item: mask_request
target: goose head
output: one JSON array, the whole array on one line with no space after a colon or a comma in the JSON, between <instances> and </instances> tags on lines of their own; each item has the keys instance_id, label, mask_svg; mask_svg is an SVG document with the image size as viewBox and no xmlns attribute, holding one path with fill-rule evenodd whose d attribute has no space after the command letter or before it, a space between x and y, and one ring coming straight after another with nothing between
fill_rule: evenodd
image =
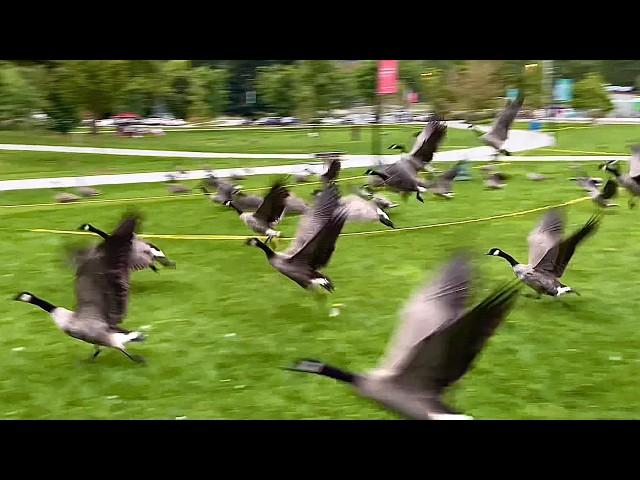
<instances>
[{"instance_id":1,"label":"goose head","mask_svg":"<svg viewBox=\"0 0 640 480\"><path fill-rule=\"evenodd\" d=\"M610 160L600 165L599 168L605 171L607 171L617 176L619 176L620 175L619 168L617 164L617 160Z\"/></svg>"},{"instance_id":2,"label":"goose head","mask_svg":"<svg viewBox=\"0 0 640 480\"><path fill-rule=\"evenodd\" d=\"M14 298L15 301L27 302L28 303L32 300L33 296L30 292L24 291L22 292L21 292L17 295Z\"/></svg>"},{"instance_id":3,"label":"goose head","mask_svg":"<svg viewBox=\"0 0 640 480\"><path fill-rule=\"evenodd\" d=\"M499 256L504 252L498 248L494 248L496 247L492 248L484 255L493 256Z\"/></svg>"}]
</instances>

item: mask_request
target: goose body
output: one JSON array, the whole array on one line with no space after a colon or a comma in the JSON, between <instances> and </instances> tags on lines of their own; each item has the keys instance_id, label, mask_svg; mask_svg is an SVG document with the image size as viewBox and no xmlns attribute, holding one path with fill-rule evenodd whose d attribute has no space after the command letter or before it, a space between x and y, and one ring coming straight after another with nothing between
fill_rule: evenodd
<instances>
[{"instance_id":1,"label":"goose body","mask_svg":"<svg viewBox=\"0 0 640 480\"><path fill-rule=\"evenodd\" d=\"M428 183L427 182L427 187L434 195L448 199L450 199L454 197L453 187L455 178L460 172L461 168L464 163L463 161L458 161L454 166L443 173L434 180Z\"/></svg>"},{"instance_id":2,"label":"goose body","mask_svg":"<svg viewBox=\"0 0 640 480\"><path fill-rule=\"evenodd\" d=\"M637 204L635 198L640 196L640 145L635 145L632 149L632 156L629 163L629 173L621 173L618 167L616 160L607 162L601 167L606 171L614 176L619 185L626 189L631 196L628 204L631 209Z\"/></svg>"},{"instance_id":3,"label":"goose body","mask_svg":"<svg viewBox=\"0 0 640 480\"><path fill-rule=\"evenodd\" d=\"M526 176L527 179L533 181L542 181L546 179L546 176L538 173L533 172L529 172Z\"/></svg>"},{"instance_id":4,"label":"goose body","mask_svg":"<svg viewBox=\"0 0 640 480\"><path fill-rule=\"evenodd\" d=\"M295 238L290 248L284 253L275 252L257 238L248 239L247 244L260 248L265 254L272 267L305 289L316 288L322 288L329 292L333 291L334 287L333 282L324 274L319 271L328 264L334 251L337 239L347 218L347 213L339 206L339 193L334 183L326 186L322 193L317 197L313 208L302 217L299 223Z\"/></svg>"},{"instance_id":5,"label":"goose body","mask_svg":"<svg viewBox=\"0 0 640 480\"><path fill-rule=\"evenodd\" d=\"M560 296L570 292L577 293L570 287L564 284L560 280L578 245L586 238L595 232L599 224L599 216L592 216L580 230L563 240L562 236L564 229L564 218L558 210L552 210L545 215L537 226L528 236L529 250L529 260L527 264L521 264L510 255L499 248L493 248L485 255L499 256L509 262L516 277L531 288L536 291L538 295Z\"/></svg>"},{"instance_id":6,"label":"goose body","mask_svg":"<svg viewBox=\"0 0 640 480\"><path fill-rule=\"evenodd\" d=\"M100 192L96 189L88 186L81 186L76 188L77 193L81 196L84 197L90 197L99 196Z\"/></svg>"},{"instance_id":7,"label":"goose body","mask_svg":"<svg viewBox=\"0 0 640 480\"><path fill-rule=\"evenodd\" d=\"M285 200L285 205L284 214L302 214L306 213L309 207L302 199L291 193Z\"/></svg>"},{"instance_id":8,"label":"goose body","mask_svg":"<svg viewBox=\"0 0 640 480\"><path fill-rule=\"evenodd\" d=\"M508 132L524 101L524 98L520 93L515 100L509 102L505 108L496 119L488 132L482 134L480 138L482 142L496 150L496 157L498 154L511 155L508 151L503 148L508 136ZM473 128L475 131L480 132L473 125L468 128Z\"/></svg>"},{"instance_id":9,"label":"goose body","mask_svg":"<svg viewBox=\"0 0 640 480\"><path fill-rule=\"evenodd\" d=\"M229 206L238 212L240 218L246 226L256 233L266 235L269 239L280 236L280 232L272 229L280 220L284 212L286 199L290 195L287 190L281 183L276 182L265 197L258 209L254 212L243 212L233 200L225 202L225 205Z\"/></svg>"},{"instance_id":10,"label":"goose body","mask_svg":"<svg viewBox=\"0 0 640 480\"><path fill-rule=\"evenodd\" d=\"M155 264L157 262L161 263L164 267L175 268L175 262L168 259L162 250L152 243L144 241L134 234L132 236L132 246L130 250L129 267L132 271L139 271L148 268L158 273L158 270ZM97 234L105 240L109 239L110 235L90 224L84 224L79 227L80 230Z\"/></svg>"},{"instance_id":11,"label":"goose body","mask_svg":"<svg viewBox=\"0 0 640 480\"><path fill-rule=\"evenodd\" d=\"M176 194L181 194L188 193L192 190L186 186L179 183L168 183L167 185L167 189L169 193Z\"/></svg>"},{"instance_id":12,"label":"goose body","mask_svg":"<svg viewBox=\"0 0 640 480\"><path fill-rule=\"evenodd\" d=\"M384 225L395 229L394 225L387 214L372 201L363 198L355 194L351 194L341 198L340 202L347 214L347 223L356 222L365 222L378 221Z\"/></svg>"},{"instance_id":13,"label":"goose body","mask_svg":"<svg viewBox=\"0 0 640 480\"><path fill-rule=\"evenodd\" d=\"M465 312L465 305L470 296L471 267L468 261L461 257L450 262L437 279L425 285L409 299L400 315L400 322L383 358L377 368L364 374L352 373L316 360L302 360L288 370L325 376L351 385L357 394L375 401L388 409L410 419L428 420L443 419L472 419L467 415L462 415L444 403L442 396L446 390L464 376L490 337L508 314L517 297L517 286L505 286L493 293L478 305Z\"/></svg>"},{"instance_id":14,"label":"goose body","mask_svg":"<svg viewBox=\"0 0 640 480\"><path fill-rule=\"evenodd\" d=\"M29 292L22 292L15 297L16 300L36 305L47 312L52 318L58 328L71 337L95 345L94 359L99 353L101 346L114 348L119 350L132 360L143 361L142 357L132 356L126 352L126 343L145 340L140 332L131 332L119 326L126 315L129 292L129 270L128 266L133 234L137 219L127 217L103 244L80 252L75 258L77 266L76 277L76 295L77 303L75 311L57 306Z\"/></svg>"},{"instance_id":15,"label":"goose body","mask_svg":"<svg viewBox=\"0 0 640 480\"><path fill-rule=\"evenodd\" d=\"M424 201L420 194L427 191L427 187L425 183L417 177L417 174L413 166L407 161L400 160L388 166L383 171L369 169L364 173L371 176L376 179L370 184L373 186L386 186L392 190L406 194L416 192L416 199L421 202Z\"/></svg>"},{"instance_id":16,"label":"goose body","mask_svg":"<svg viewBox=\"0 0 640 480\"><path fill-rule=\"evenodd\" d=\"M485 187L489 189L503 189L506 183L507 176L499 172L492 172L487 175L485 182Z\"/></svg>"},{"instance_id":17,"label":"goose body","mask_svg":"<svg viewBox=\"0 0 640 480\"><path fill-rule=\"evenodd\" d=\"M618 205L608 201L613 198L614 198L617 193L617 183L612 179L608 180L601 191L599 190L596 182L592 179L581 179L577 182L583 189L587 191L593 202L597 205L604 208L612 207Z\"/></svg>"},{"instance_id":18,"label":"goose body","mask_svg":"<svg viewBox=\"0 0 640 480\"><path fill-rule=\"evenodd\" d=\"M78 196L74 194L66 192L62 192L55 195L55 201L59 203L70 203L78 201L81 197Z\"/></svg>"}]
</instances>

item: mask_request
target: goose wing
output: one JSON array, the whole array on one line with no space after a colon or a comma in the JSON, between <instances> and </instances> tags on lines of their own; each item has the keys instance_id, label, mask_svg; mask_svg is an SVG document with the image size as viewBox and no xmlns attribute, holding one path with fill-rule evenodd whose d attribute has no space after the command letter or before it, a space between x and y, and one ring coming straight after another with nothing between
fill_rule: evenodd
<instances>
[{"instance_id":1,"label":"goose wing","mask_svg":"<svg viewBox=\"0 0 640 480\"><path fill-rule=\"evenodd\" d=\"M265 197L261 204L253 215L256 218L270 224L276 221L281 217L286 204L286 199L289 194L288 190L283 186L281 182L276 182Z\"/></svg>"},{"instance_id":2,"label":"goose wing","mask_svg":"<svg viewBox=\"0 0 640 480\"><path fill-rule=\"evenodd\" d=\"M506 141L508 135L508 131L512 124L518 112L522 106L524 101L524 98L520 93L514 101L510 101L506 107L496 119L489 134L502 141Z\"/></svg>"},{"instance_id":3,"label":"goose wing","mask_svg":"<svg viewBox=\"0 0 640 480\"><path fill-rule=\"evenodd\" d=\"M616 195L618 186L615 180L611 179L609 179L605 184L604 186L601 194L602 198L607 200L611 199Z\"/></svg>"},{"instance_id":4,"label":"goose wing","mask_svg":"<svg viewBox=\"0 0 640 480\"><path fill-rule=\"evenodd\" d=\"M325 187L323 191L316 197L313 207L302 216L299 222L293 243L285 254L291 256L300 250L322 227L325 223L329 221L340 206L340 197L338 189L334 183Z\"/></svg>"},{"instance_id":5,"label":"goose wing","mask_svg":"<svg viewBox=\"0 0 640 480\"><path fill-rule=\"evenodd\" d=\"M470 267L466 259L458 258L449 264L438 280L420 291L408 303L402 316L402 322L381 370L376 371L378 375L391 376L396 382L424 389L433 389L438 393L464 375L497 327L506 316L517 296L518 286L517 282L506 285L494 292L464 315L464 306L469 296Z\"/></svg>"},{"instance_id":6,"label":"goose wing","mask_svg":"<svg viewBox=\"0 0 640 480\"><path fill-rule=\"evenodd\" d=\"M436 120L431 120L420 133L416 139L409 155L417 158L424 163L427 163L431 161L435 152L446 135L447 127L446 123Z\"/></svg>"},{"instance_id":7,"label":"goose wing","mask_svg":"<svg viewBox=\"0 0 640 480\"><path fill-rule=\"evenodd\" d=\"M563 274L576 249L577 245L597 230L601 218L600 214L596 214L587 221L583 227L561 242L554 249L556 253L550 251L540 263L544 265L546 270L552 273L559 279ZM553 256L553 260L547 259L547 255ZM551 264L551 268L547 267Z\"/></svg>"},{"instance_id":8,"label":"goose wing","mask_svg":"<svg viewBox=\"0 0 640 480\"><path fill-rule=\"evenodd\" d=\"M341 161L335 158L330 161L325 173L321 175L321 181L325 183L329 183L337 180L339 173L341 169Z\"/></svg>"},{"instance_id":9,"label":"goose wing","mask_svg":"<svg viewBox=\"0 0 640 480\"><path fill-rule=\"evenodd\" d=\"M362 198L354 194L346 196L342 199L342 203L350 219L369 220L377 220L378 218L377 207L371 202Z\"/></svg>"},{"instance_id":10,"label":"goose wing","mask_svg":"<svg viewBox=\"0 0 640 480\"><path fill-rule=\"evenodd\" d=\"M636 182L640 183L640 145L634 145L632 148L632 156L630 160L629 171L629 176L633 178Z\"/></svg>"},{"instance_id":11,"label":"goose wing","mask_svg":"<svg viewBox=\"0 0 640 480\"><path fill-rule=\"evenodd\" d=\"M76 257L77 266L76 281L77 317L86 321L92 317L113 325L120 323L126 314L129 289L129 261L132 245L133 233L137 220L134 216L124 220L105 242L96 247L80 252Z\"/></svg>"},{"instance_id":12,"label":"goose wing","mask_svg":"<svg viewBox=\"0 0 640 480\"><path fill-rule=\"evenodd\" d=\"M546 213L542 218L539 223L530 233L528 237L529 254L528 263L533 267L545 270L551 270L557 252L556 248L559 242L561 241L565 223L563 212L557 209L553 209ZM541 262L545 258L547 263L543 265ZM546 255L551 252L549 256Z\"/></svg>"},{"instance_id":13,"label":"goose wing","mask_svg":"<svg viewBox=\"0 0 640 480\"><path fill-rule=\"evenodd\" d=\"M305 244L305 245L292 256L286 260L291 263L305 265L315 270L325 267L328 263L335 249L335 244L347 218L347 212L341 207Z\"/></svg>"}]
</instances>

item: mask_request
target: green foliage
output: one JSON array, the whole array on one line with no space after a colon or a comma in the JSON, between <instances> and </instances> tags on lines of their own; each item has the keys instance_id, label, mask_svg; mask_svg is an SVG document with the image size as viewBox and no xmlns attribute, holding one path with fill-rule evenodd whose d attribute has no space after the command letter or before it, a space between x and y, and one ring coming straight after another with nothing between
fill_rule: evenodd
<instances>
[{"instance_id":1,"label":"green foliage","mask_svg":"<svg viewBox=\"0 0 640 480\"><path fill-rule=\"evenodd\" d=\"M256 87L257 95L270 112L278 115L287 116L292 115L296 108L296 96L297 90L300 86L297 77L297 70L296 66L288 65L272 65L268 66L259 67L256 80Z\"/></svg>"},{"instance_id":2,"label":"green foliage","mask_svg":"<svg viewBox=\"0 0 640 480\"><path fill-rule=\"evenodd\" d=\"M225 70L208 68L203 66L191 70L188 96L190 117L214 117L220 115L226 106L228 98L228 75Z\"/></svg>"},{"instance_id":3,"label":"green foliage","mask_svg":"<svg viewBox=\"0 0 640 480\"><path fill-rule=\"evenodd\" d=\"M357 94L364 102L370 104L374 103L376 95L377 73L377 62L373 60L366 60L361 62L354 71L354 81Z\"/></svg>"},{"instance_id":4,"label":"green foliage","mask_svg":"<svg viewBox=\"0 0 640 480\"><path fill-rule=\"evenodd\" d=\"M584 110L593 109L597 109L607 112L613 110L613 105L606 90L603 87L604 81L601 75L596 73L589 73L586 77L575 84L572 105L574 108Z\"/></svg>"},{"instance_id":5,"label":"green foliage","mask_svg":"<svg viewBox=\"0 0 640 480\"><path fill-rule=\"evenodd\" d=\"M44 102L42 97L34 81L30 80L27 72L29 69L25 67L20 67L9 64L2 64L0 67L0 122L5 125L28 120L29 116L33 111L42 107Z\"/></svg>"}]
</instances>

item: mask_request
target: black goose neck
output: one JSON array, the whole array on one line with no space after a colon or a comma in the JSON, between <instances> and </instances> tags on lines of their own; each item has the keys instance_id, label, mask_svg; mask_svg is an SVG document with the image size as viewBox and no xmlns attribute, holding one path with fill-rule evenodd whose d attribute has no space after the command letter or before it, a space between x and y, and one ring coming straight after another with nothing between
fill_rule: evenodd
<instances>
[{"instance_id":1,"label":"black goose neck","mask_svg":"<svg viewBox=\"0 0 640 480\"><path fill-rule=\"evenodd\" d=\"M90 232L97 234L103 238L103 239L107 239L111 236L105 232L97 228L92 225L88 225L87 227Z\"/></svg>"},{"instance_id":2,"label":"black goose neck","mask_svg":"<svg viewBox=\"0 0 640 480\"><path fill-rule=\"evenodd\" d=\"M229 205L232 208L239 214L237 215L241 215L243 212L239 207L232 202L230 202Z\"/></svg>"},{"instance_id":3,"label":"black goose neck","mask_svg":"<svg viewBox=\"0 0 640 480\"><path fill-rule=\"evenodd\" d=\"M350 372L345 371L333 366L324 364L322 368L318 373L321 375L326 376L345 383L354 384L356 380L357 376Z\"/></svg>"},{"instance_id":4,"label":"black goose neck","mask_svg":"<svg viewBox=\"0 0 640 480\"><path fill-rule=\"evenodd\" d=\"M509 263L512 267L519 264L519 262L514 259L514 257L503 251L500 251L498 255L508 261Z\"/></svg>"},{"instance_id":5,"label":"black goose neck","mask_svg":"<svg viewBox=\"0 0 640 480\"><path fill-rule=\"evenodd\" d=\"M28 302L39 307L49 313L51 313L53 310L57 308L56 306L43 299L38 297L34 295L32 295L30 301Z\"/></svg>"},{"instance_id":6,"label":"black goose neck","mask_svg":"<svg viewBox=\"0 0 640 480\"><path fill-rule=\"evenodd\" d=\"M256 245L256 246L262 250L266 255L269 258L274 257L275 253L270 247L263 242L257 240Z\"/></svg>"}]
</instances>

